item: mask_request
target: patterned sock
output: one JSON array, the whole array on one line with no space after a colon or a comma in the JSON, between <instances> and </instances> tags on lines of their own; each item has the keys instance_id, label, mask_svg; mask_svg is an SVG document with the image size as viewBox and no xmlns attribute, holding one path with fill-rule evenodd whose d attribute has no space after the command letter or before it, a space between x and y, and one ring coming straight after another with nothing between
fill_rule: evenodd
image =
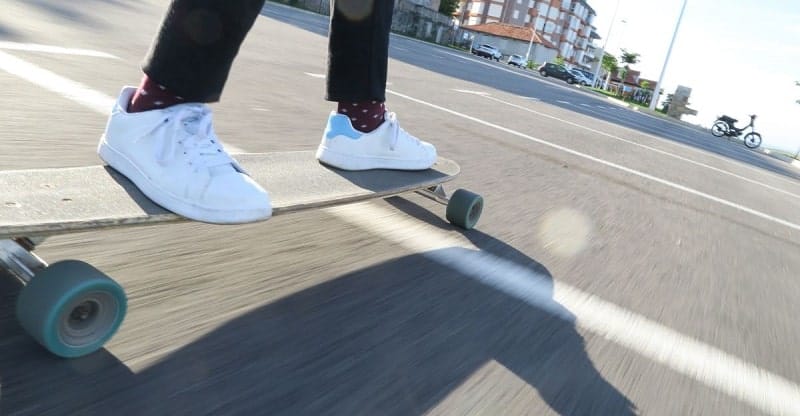
<instances>
[{"instance_id":1,"label":"patterned sock","mask_svg":"<svg viewBox=\"0 0 800 416\"><path fill-rule=\"evenodd\" d=\"M368 133L374 130L382 124L384 120L385 107L384 102L376 101L365 101L363 102L339 102L337 112L349 117L354 128L364 133Z\"/></svg>"},{"instance_id":2,"label":"patterned sock","mask_svg":"<svg viewBox=\"0 0 800 416\"><path fill-rule=\"evenodd\" d=\"M130 101L128 108L128 112L133 113L165 108L177 104L184 102L183 98L171 92L165 87L152 80L145 74L140 85Z\"/></svg>"}]
</instances>

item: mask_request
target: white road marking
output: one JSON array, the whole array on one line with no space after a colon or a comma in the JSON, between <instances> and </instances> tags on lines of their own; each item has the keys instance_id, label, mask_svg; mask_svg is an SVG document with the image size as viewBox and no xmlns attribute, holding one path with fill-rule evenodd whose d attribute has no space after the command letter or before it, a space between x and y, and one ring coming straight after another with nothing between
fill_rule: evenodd
<instances>
[{"instance_id":1,"label":"white road marking","mask_svg":"<svg viewBox=\"0 0 800 416\"><path fill-rule=\"evenodd\" d=\"M568 104L569 106L570 102L562 100L557 100L558 103L567 104Z\"/></svg>"},{"instance_id":2,"label":"white road marking","mask_svg":"<svg viewBox=\"0 0 800 416\"><path fill-rule=\"evenodd\" d=\"M795 198L800 199L800 195L792 193L787 191L740 175L675 154L646 145L608 133L588 127L522 106L496 98L484 93L479 95L485 98L499 103L550 119L600 135L636 146L698 166L723 174L728 175L737 179Z\"/></svg>"},{"instance_id":3,"label":"white road marking","mask_svg":"<svg viewBox=\"0 0 800 416\"><path fill-rule=\"evenodd\" d=\"M304 74L309 76L313 78L324 79L326 78L326 75L317 73L304 72ZM387 81L386 84L387 86L392 85L392 82Z\"/></svg>"},{"instance_id":4,"label":"white road marking","mask_svg":"<svg viewBox=\"0 0 800 416\"><path fill-rule=\"evenodd\" d=\"M103 114L109 114L115 100L107 95L98 92L80 83L68 79L4 52L0 51L0 69L69 99L90 109Z\"/></svg>"},{"instance_id":5,"label":"white road marking","mask_svg":"<svg viewBox=\"0 0 800 416\"><path fill-rule=\"evenodd\" d=\"M466 56L450 51L445 47L422 42L416 39L405 37L401 35L392 34L393 37L401 37L411 42L415 42L423 46L440 49L446 54L457 58L487 66L498 70L507 72L533 80L541 82L545 82L540 78L524 72L510 70L510 69L488 63L483 60L472 58L471 55ZM722 156L707 153L702 150L689 146L671 142L674 145L718 159L727 163L736 162L742 167L763 175L767 175L773 178L790 184L797 185L798 181L789 179L777 173L765 171L742 162L733 161ZM612 97L604 97L611 102L611 106L605 107L610 110L625 111L628 109L626 105L620 104ZM547 82L551 86L575 92L574 87ZM656 116L641 112L636 114L646 116L658 121L665 121ZM663 140L663 138L642 132L643 134L656 139ZM603 96L586 92L593 97L602 100ZM679 128L688 129L688 127L682 126Z\"/></svg>"},{"instance_id":6,"label":"white road marking","mask_svg":"<svg viewBox=\"0 0 800 416\"><path fill-rule=\"evenodd\" d=\"M795 230L800 231L800 225L770 215L725 199L711 195L689 187L673 182L593 156L541 139L459 112L387 89L387 93L406 99L479 124L534 142L613 168L687 193L712 201Z\"/></svg>"},{"instance_id":7,"label":"white road marking","mask_svg":"<svg viewBox=\"0 0 800 416\"><path fill-rule=\"evenodd\" d=\"M479 91L468 90L460 89L453 89L453 91L470 94L482 96L488 95L488 93L487 92Z\"/></svg>"},{"instance_id":8,"label":"white road marking","mask_svg":"<svg viewBox=\"0 0 800 416\"><path fill-rule=\"evenodd\" d=\"M33 84L60 95L102 115L109 115L115 103L116 99L88 87L82 84L61 76L4 52L0 51L0 69L17 76ZM225 148L234 153L245 153L242 149L223 142ZM97 126L101 129L105 126Z\"/></svg>"},{"instance_id":9,"label":"white road marking","mask_svg":"<svg viewBox=\"0 0 800 416\"><path fill-rule=\"evenodd\" d=\"M7 50L16 50L30 52L36 52L58 54L72 55L103 58L119 60L119 57L106 53L94 50L74 48L67 48L55 46L29 43L23 43L4 41L0 41L0 49Z\"/></svg>"},{"instance_id":10,"label":"white road marking","mask_svg":"<svg viewBox=\"0 0 800 416\"><path fill-rule=\"evenodd\" d=\"M330 208L324 210L345 222L393 242L412 252L420 253L471 278L547 312L576 324L615 343L766 413L778 415L800 415L800 386L780 376L746 362L730 354L666 327L643 316L515 263L481 251L461 235L443 232L438 228L379 206L373 202Z\"/></svg>"}]
</instances>

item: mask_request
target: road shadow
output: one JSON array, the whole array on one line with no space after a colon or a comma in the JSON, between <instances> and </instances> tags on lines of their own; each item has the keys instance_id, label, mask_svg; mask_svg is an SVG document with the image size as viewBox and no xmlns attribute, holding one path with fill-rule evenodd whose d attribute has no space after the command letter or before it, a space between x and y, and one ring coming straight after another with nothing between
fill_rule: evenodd
<instances>
[{"instance_id":1,"label":"road shadow","mask_svg":"<svg viewBox=\"0 0 800 416\"><path fill-rule=\"evenodd\" d=\"M545 267L516 249L476 230L465 233L482 251L453 247L396 258L337 278L299 292L237 317L136 374L105 350L77 360L57 360L24 335L8 314L9 302L4 302L0 311L3 341L0 345L0 414L163 415L320 415L424 415L451 397L445 406L493 404L504 403L526 385L533 387L552 410L561 415L635 414L635 406L597 371L587 353L570 313L552 300L552 278ZM525 271L516 277L535 280L539 302L533 306L451 266L485 260L488 255L506 266L481 270L501 279L509 267ZM515 381L496 386L497 378L485 378L487 367L509 371ZM5 279L2 293L14 293L16 289Z\"/></svg>"},{"instance_id":2,"label":"road shadow","mask_svg":"<svg viewBox=\"0 0 800 416\"><path fill-rule=\"evenodd\" d=\"M663 139L687 145L730 159L745 163L795 179L800 179L800 172L778 160L749 150L742 145L713 137L709 132L701 132L696 128L680 125L619 107L608 103L608 99L603 96L581 92L565 83L554 84L544 80L532 71L513 69L502 62L489 65L507 68L514 73L492 70L481 65L460 65L444 64L439 56L429 56L410 50L400 51L390 47L390 58L436 73L475 84L483 85L522 97L537 97L541 101L585 116L619 125L623 127L659 137ZM267 0L262 15L327 38L329 25L327 16L305 11L293 13L291 19L286 18L288 7ZM462 51L451 49L443 51L450 54L449 61L463 62L468 59L489 62ZM618 108L616 112L624 112L624 117L618 117L611 113L594 111L595 106ZM580 100L585 106L576 104L564 87L581 96ZM391 44L396 43L399 38L392 36Z\"/></svg>"}]
</instances>

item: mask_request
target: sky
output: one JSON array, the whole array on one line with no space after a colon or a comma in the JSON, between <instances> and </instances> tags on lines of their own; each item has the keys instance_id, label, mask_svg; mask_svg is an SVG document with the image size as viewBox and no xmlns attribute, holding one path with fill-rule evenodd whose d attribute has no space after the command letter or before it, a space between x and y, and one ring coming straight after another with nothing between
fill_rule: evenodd
<instances>
[{"instance_id":1,"label":"sky","mask_svg":"<svg viewBox=\"0 0 800 416\"><path fill-rule=\"evenodd\" d=\"M686 7L664 75L662 85L666 93L673 93L679 84L692 88L689 107L698 111L697 116L684 116L682 120L709 127L718 115L728 115L739 120L738 127L749 123L748 114L756 114L755 128L763 137L763 146L795 152L800 148L800 128L790 121L800 120L800 87L794 84L800 80L800 0L687 0ZM587 0L597 14L594 25L602 39L593 42L600 48L607 39L607 51L619 57L621 48L641 54L640 61L631 68L641 71L641 77L655 81L659 78L684 0ZM615 6L619 1L619 8L612 27Z\"/></svg>"}]
</instances>

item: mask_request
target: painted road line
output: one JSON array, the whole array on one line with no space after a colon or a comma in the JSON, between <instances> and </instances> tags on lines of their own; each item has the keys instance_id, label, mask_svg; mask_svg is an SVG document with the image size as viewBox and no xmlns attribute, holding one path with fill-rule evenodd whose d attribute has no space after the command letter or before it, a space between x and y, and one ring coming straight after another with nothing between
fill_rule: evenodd
<instances>
[{"instance_id":1,"label":"painted road line","mask_svg":"<svg viewBox=\"0 0 800 416\"><path fill-rule=\"evenodd\" d=\"M102 115L109 115L117 99L94 90L82 84L61 76L4 52L0 51L0 69L45 89L62 96ZM225 148L234 153L245 153L242 149L226 143L222 139Z\"/></svg>"},{"instance_id":2,"label":"painted road line","mask_svg":"<svg viewBox=\"0 0 800 416\"><path fill-rule=\"evenodd\" d=\"M109 114L115 100L80 83L68 79L4 52L0 51L0 69L64 97L102 114Z\"/></svg>"},{"instance_id":3,"label":"painted road line","mask_svg":"<svg viewBox=\"0 0 800 416\"><path fill-rule=\"evenodd\" d=\"M487 99L547 118L603 136L639 147L692 164L720 173L734 177L737 179L795 198L800 199L800 195L792 193L787 191L743 176L678 155L614 135L573 122L550 115L522 106L493 97L488 94L484 93L482 94L477 94Z\"/></svg>"},{"instance_id":4,"label":"painted road line","mask_svg":"<svg viewBox=\"0 0 800 416\"><path fill-rule=\"evenodd\" d=\"M391 90L386 89L388 93L405 99L473 122L537 143L604 165L611 168L649 180L720 204L795 230L800 232L800 225L791 222L713 195L667 180L612 162L560 145L511 129L447 108Z\"/></svg>"},{"instance_id":5,"label":"painted road line","mask_svg":"<svg viewBox=\"0 0 800 416\"><path fill-rule=\"evenodd\" d=\"M5 50L13 50L29 52L33 52L57 54L72 55L103 58L119 60L119 57L103 52L93 50L76 48L67 48L55 46L30 43L23 43L4 41L0 41L0 49Z\"/></svg>"}]
</instances>

